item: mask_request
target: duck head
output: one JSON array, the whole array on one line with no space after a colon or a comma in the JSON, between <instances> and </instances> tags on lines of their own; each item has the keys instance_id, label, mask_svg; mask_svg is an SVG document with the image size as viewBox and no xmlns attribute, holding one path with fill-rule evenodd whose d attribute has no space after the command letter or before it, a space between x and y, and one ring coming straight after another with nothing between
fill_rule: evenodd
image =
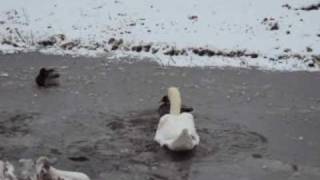
<instances>
[{"instance_id":1,"label":"duck head","mask_svg":"<svg viewBox=\"0 0 320 180\"><path fill-rule=\"evenodd\" d=\"M160 101L161 104L160 105L158 109L158 113L160 117L161 117L166 114L169 114L170 108L170 102L168 96L166 95L167 96L163 96Z\"/></svg>"},{"instance_id":2,"label":"duck head","mask_svg":"<svg viewBox=\"0 0 320 180\"><path fill-rule=\"evenodd\" d=\"M166 95L162 97L160 101L160 103L165 104L170 104L170 103L169 99L167 95Z\"/></svg>"}]
</instances>

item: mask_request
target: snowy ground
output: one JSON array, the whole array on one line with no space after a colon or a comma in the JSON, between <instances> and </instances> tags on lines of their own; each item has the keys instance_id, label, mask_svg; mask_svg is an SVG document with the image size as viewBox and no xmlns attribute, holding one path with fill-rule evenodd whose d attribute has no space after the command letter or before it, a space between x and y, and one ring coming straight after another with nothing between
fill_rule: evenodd
<instances>
[{"instance_id":1,"label":"snowy ground","mask_svg":"<svg viewBox=\"0 0 320 180\"><path fill-rule=\"evenodd\" d=\"M116 0L31 0L25 1L15 0L1 2L0 11L0 52L7 53L37 51L53 54L64 54L94 56L129 56L148 57L162 64L178 66L215 66L252 67L270 70L286 70L291 71L300 70L315 71L319 70L320 54L320 8L320 2L313 0L271 0L267 1L259 0L196 0L192 1L178 0L163 0L159 1L147 0L136 0L132 1Z\"/></svg>"}]
</instances>

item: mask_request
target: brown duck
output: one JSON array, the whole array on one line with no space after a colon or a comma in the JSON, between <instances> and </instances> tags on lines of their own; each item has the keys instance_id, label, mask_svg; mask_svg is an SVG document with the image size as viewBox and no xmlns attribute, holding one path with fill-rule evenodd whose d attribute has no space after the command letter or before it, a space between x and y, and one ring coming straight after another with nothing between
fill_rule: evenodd
<instances>
[{"instance_id":1,"label":"brown duck","mask_svg":"<svg viewBox=\"0 0 320 180\"><path fill-rule=\"evenodd\" d=\"M169 114L170 110L170 102L168 96L166 95L167 96L163 96L160 102L163 103L159 106L158 111L160 117L161 117L166 114ZM181 113L184 112L192 112L194 110L193 107L182 105L181 108Z\"/></svg>"},{"instance_id":2,"label":"brown duck","mask_svg":"<svg viewBox=\"0 0 320 180\"><path fill-rule=\"evenodd\" d=\"M58 86L59 84L59 79L60 75L55 69L51 69L41 68L38 75L37 76L35 80L36 84L40 87L47 87Z\"/></svg>"}]
</instances>

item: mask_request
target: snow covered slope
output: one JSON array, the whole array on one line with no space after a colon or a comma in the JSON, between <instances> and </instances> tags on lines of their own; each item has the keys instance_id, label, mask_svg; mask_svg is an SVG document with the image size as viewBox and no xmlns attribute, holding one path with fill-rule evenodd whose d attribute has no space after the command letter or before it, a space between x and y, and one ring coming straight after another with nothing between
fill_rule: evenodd
<instances>
[{"instance_id":1,"label":"snow covered slope","mask_svg":"<svg viewBox=\"0 0 320 180\"><path fill-rule=\"evenodd\" d=\"M214 66L253 67L270 70L305 70L312 71L319 70L320 54L320 1L309 0L191 0L69 0L2 0L0 8L0 52L9 53L24 51L38 51L56 54L64 54L98 56L104 55L150 57L157 62L168 65L185 66Z\"/></svg>"}]
</instances>

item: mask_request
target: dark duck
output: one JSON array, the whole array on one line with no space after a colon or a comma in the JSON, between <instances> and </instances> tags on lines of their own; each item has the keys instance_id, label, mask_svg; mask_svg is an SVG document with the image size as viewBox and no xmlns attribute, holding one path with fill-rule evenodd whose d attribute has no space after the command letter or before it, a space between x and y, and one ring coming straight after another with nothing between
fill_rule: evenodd
<instances>
[{"instance_id":1,"label":"dark duck","mask_svg":"<svg viewBox=\"0 0 320 180\"><path fill-rule=\"evenodd\" d=\"M40 87L47 87L58 86L59 84L59 79L60 75L55 69L41 68L38 75L37 76L35 80L36 84Z\"/></svg>"},{"instance_id":2,"label":"dark duck","mask_svg":"<svg viewBox=\"0 0 320 180\"><path fill-rule=\"evenodd\" d=\"M160 102L161 102L161 104L158 109L159 116L161 117L166 114L169 114L170 110L170 102L168 96L166 95L167 96L163 96ZM193 107L182 105L181 108L181 113L184 112L192 112L194 110Z\"/></svg>"}]
</instances>

